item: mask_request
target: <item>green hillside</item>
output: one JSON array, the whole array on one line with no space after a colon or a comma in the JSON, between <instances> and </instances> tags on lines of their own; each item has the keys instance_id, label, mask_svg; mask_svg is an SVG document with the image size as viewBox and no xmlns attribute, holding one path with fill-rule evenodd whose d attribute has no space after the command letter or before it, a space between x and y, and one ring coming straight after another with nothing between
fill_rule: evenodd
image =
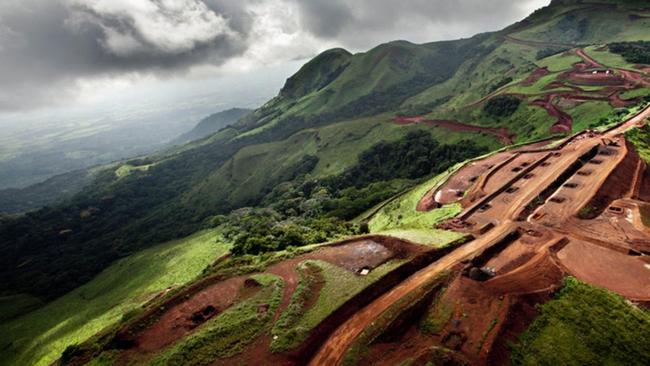
<instances>
[{"instance_id":1,"label":"green hillside","mask_svg":"<svg viewBox=\"0 0 650 366\"><path fill-rule=\"evenodd\" d=\"M0 325L0 364L21 365L48 365L57 359L65 348L69 345L82 342L104 328L118 322L128 314L138 310L140 306L171 289L177 288L194 279L213 261L227 251L229 246L219 241L219 232L213 230L198 233L188 238L159 245L140 252L116 262L86 284L38 310ZM14 301L15 306L25 306L19 301Z\"/></svg>"},{"instance_id":2,"label":"green hillside","mask_svg":"<svg viewBox=\"0 0 650 366\"><path fill-rule=\"evenodd\" d=\"M639 11L639 1L588 3L555 0L551 6L504 30L460 40L418 44L401 41L389 42L357 55L338 48L320 54L291 77L276 97L251 113L242 113L237 122L201 139L152 156L135 159L98 171L92 182L66 202L16 217L0 217L0 297L28 296L27 306L50 303L22 319L27 324L37 324L60 306L123 261L155 248L156 244L181 239L206 228L221 227L235 254L260 254L370 231L388 231L396 236L419 239L430 234L454 240L430 229L433 223L457 213L458 208L452 205L415 218L407 216L419 193L438 176L459 163L511 144L602 126L627 113L644 100L646 88L640 84L616 86L617 100L605 84L583 83L577 65L594 58L600 67L585 65L585 70L611 68L616 76L634 64L609 43L650 40L648 19L630 17ZM388 198L416 187L412 192L386 206L367 225L350 221ZM75 330L87 335L101 328L78 328L82 319L65 312L61 318L51 318L62 324L75 323ZM38 339L57 324L51 323L20 331L21 337ZM424 123L394 117L423 117ZM624 42L624 49L644 47ZM60 345L42 352L60 352ZM65 342L82 338L71 334ZM140 292L147 284L136 284Z\"/></svg>"}]
</instances>

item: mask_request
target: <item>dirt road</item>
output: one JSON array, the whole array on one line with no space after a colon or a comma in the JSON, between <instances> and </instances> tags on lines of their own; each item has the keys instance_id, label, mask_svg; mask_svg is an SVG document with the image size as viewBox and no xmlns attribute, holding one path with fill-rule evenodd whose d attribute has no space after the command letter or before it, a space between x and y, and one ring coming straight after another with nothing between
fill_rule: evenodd
<instances>
[{"instance_id":1,"label":"dirt road","mask_svg":"<svg viewBox=\"0 0 650 366\"><path fill-rule=\"evenodd\" d=\"M563 183L569 171L572 177L577 172L571 170L585 155L600 149L604 141L619 139L619 135L630 127L641 124L650 114L650 106L636 116L617 127L601 135L595 135L573 140L547 156L538 158L545 160L534 163L530 173L521 176L516 175L510 180L504 179L502 185L468 208L460 217L464 217L465 221L479 223L490 222L494 227L473 241L460 247L449 254L421 270L375 300L338 327L311 360L310 365L340 365L347 350L367 327L394 303L465 259L471 258L498 242L521 225L516 220L528 207L533 202L540 197L545 197L542 207L553 199L553 194L546 198L543 194L558 182ZM621 160L621 156L610 156L611 160L597 166L584 182L595 185L584 190L585 198L578 192L574 203L584 204L608 176ZM581 206L558 200L560 216L564 219L577 213ZM515 186L519 189L508 194L507 189ZM561 254L565 257L571 257L572 251ZM588 272L588 276L598 276ZM548 160L549 164L541 164ZM509 168L507 163L503 169ZM532 211L529 217L533 217Z\"/></svg>"}]
</instances>

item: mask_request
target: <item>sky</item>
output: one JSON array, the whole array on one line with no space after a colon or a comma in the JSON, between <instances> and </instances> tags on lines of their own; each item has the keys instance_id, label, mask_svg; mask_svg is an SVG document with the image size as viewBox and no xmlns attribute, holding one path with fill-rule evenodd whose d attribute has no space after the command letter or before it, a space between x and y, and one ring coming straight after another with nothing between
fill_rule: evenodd
<instances>
[{"instance_id":1,"label":"sky","mask_svg":"<svg viewBox=\"0 0 650 366\"><path fill-rule=\"evenodd\" d=\"M274 95L285 80L309 58L329 48L342 47L354 52L362 52L388 40L405 39L416 43L465 37L481 32L497 30L523 18L534 10L548 4L548 0L221 0L0 0L0 132L5 127L38 123L46 116L57 116L58 120L118 109L132 111L142 104L155 109L173 107L175 103L193 103L197 96L203 96L202 103L210 103L212 92L215 106L252 106ZM240 90L236 93L226 93L233 87Z\"/></svg>"}]
</instances>

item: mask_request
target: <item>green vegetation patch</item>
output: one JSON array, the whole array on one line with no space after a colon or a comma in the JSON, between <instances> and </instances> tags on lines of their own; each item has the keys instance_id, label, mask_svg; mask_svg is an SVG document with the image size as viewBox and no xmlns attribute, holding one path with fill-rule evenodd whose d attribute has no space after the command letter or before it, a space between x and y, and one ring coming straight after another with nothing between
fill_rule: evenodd
<instances>
[{"instance_id":1,"label":"green vegetation patch","mask_svg":"<svg viewBox=\"0 0 650 366\"><path fill-rule=\"evenodd\" d=\"M519 98L512 96L507 95L503 95L492 98L488 101L484 107L484 110L487 114L498 117L507 117L512 115L518 108L521 102Z\"/></svg>"},{"instance_id":2,"label":"green vegetation patch","mask_svg":"<svg viewBox=\"0 0 650 366\"><path fill-rule=\"evenodd\" d=\"M648 204L644 204L646 205L641 205L640 208L641 219L643 223L646 227L650 228L650 205Z\"/></svg>"},{"instance_id":3,"label":"green vegetation patch","mask_svg":"<svg viewBox=\"0 0 650 366\"><path fill-rule=\"evenodd\" d=\"M405 314L423 304L423 301L428 301L431 296L435 291L439 290L449 273L443 273L428 280L421 286L403 297L392 305L381 314L368 327L364 329L356 340L350 347L346 353L342 364L347 366L358 365L367 352L368 348L373 342L386 333L402 314Z\"/></svg>"},{"instance_id":4,"label":"green vegetation patch","mask_svg":"<svg viewBox=\"0 0 650 366\"><path fill-rule=\"evenodd\" d=\"M611 123L611 119L615 117L612 113L613 109L608 102L596 101L588 101L590 102L585 102L567 110L567 113L570 114L573 119L573 123L572 128L574 133L590 128L593 128Z\"/></svg>"},{"instance_id":5,"label":"green vegetation patch","mask_svg":"<svg viewBox=\"0 0 650 366\"><path fill-rule=\"evenodd\" d=\"M650 64L650 41L637 41L635 42L618 42L609 44L609 48L611 52L621 55L626 61L630 63L641 64Z\"/></svg>"},{"instance_id":6,"label":"green vegetation patch","mask_svg":"<svg viewBox=\"0 0 650 366\"><path fill-rule=\"evenodd\" d=\"M270 348L274 351L282 351L294 348L307 338L309 332L347 301L391 271L403 264L405 260L392 260L374 269L366 276L361 276L350 271L323 261L309 261L303 262L303 266L313 266L318 268L322 283L322 287L317 295L318 297L311 307L304 309L302 300L303 294L295 295L289 307L282 316L273 332L278 338L273 340ZM313 279L302 282L306 285L310 281L317 281ZM301 291L308 291L305 285Z\"/></svg>"},{"instance_id":7,"label":"green vegetation patch","mask_svg":"<svg viewBox=\"0 0 650 366\"><path fill-rule=\"evenodd\" d=\"M458 233L450 231L442 230L431 228L418 228L416 229L391 229L372 233L374 234L385 235L423 245L439 248L445 247L459 238Z\"/></svg>"},{"instance_id":8,"label":"green vegetation patch","mask_svg":"<svg viewBox=\"0 0 650 366\"><path fill-rule=\"evenodd\" d=\"M646 88L642 87L643 88L640 88L629 91L624 92L620 94L621 98L625 100L631 99L635 98L640 97L644 98L650 96L650 88Z\"/></svg>"},{"instance_id":9,"label":"green vegetation patch","mask_svg":"<svg viewBox=\"0 0 650 366\"><path fill-rule=\"evenodd\" d=\"M186 337L176 344L155 357L149 365L183 365L192 366L213 364L217 359L233 356L243 351L244 347L252 342L260 335L269 329L274 315L282 299L283 280L275 275L260 274L250 277L261 285L260 291L250 298L242 301L210 320L199 328L196 332Z\"/></svg>"},{"instance_id":10,"label":"green vegetation patch","mask_svg":"<svg viewBox=\"0 0 650 366\"><path fill-rule=\"evenodd\" d=\"M420 327L424 332L436 334L442 331L446 325L451 319L453 315L454 308L451 304L441 301L446 289L442 288L438 293L428 308L426 313L421 322Z\"/></svg>"},{"instance_id":11,"label":"green vegetation patch","mask_svg":"<svg viewBox=\"0 0 650 366\"><path fill-rule=\"evenodd\" d=\"M149 164L137 166L135 166L128 164L124 164L115 170L115 175L119 178L123 178L131 174L136 171L139 172L145 172L149 170L154 164Z\"/></svg>"},{"instance_id":12,"label":"green vegetation patch","mask_svg":"<svg viewBox=\"0 0 650 366\"><path fill-rule=\"evenodd\" d=\"M6 365L48 365L59 357L68 345L81 343L102 329L120 321L124 315L139 308L159 293L169 288L180 286L194 279L216 258L223 255L230 246L219 241L219 231L211 230L198 233L187 238L170 242L148 249L116 262L89 282L40 309L0 325L0 357Z\"/></svg>"},{"instance_id":13,"label":"green vegetation patch","mask_svg":"<svg viewBox=\"0 0 650 366\"><path fill-rule=\"evenodd\" d=\"M625 135L626 139L634 144L636 150L639 154L642 159L648 163L650 163L650 125L645 125L640 128L635 128L627 131Z\"/></svg>"},{"instance_id":14,"label":"green vegetation patch","mask_svg":"<svg viewBox=\"0 0 650 366\"><path fill-rule=\"evenodd\" d=\"M632 305L622 297L605 290L581 282L573 278L567 278L562 289L553 300L541 306L539 315L525 333L520 336L518 342L512 347L512 360L514 365L632 365L650 365L650 313Z\"/></svg>"},{"instance_id":15,"label":"green vegetation patch","mask_svg":"<svg viewBox=\"0 0 650 366\"><path fill-rule=\"evenodd\" d=\"M585 53L587 54L599 63L607 67L629 69L633 69L634 64L630 63L622 56L616 53L610 52L612 51L608 47L594 46L591 46L584 48Z\"/></svg>"},{"instance_id":16,"label":"green vegetation patch","mask_svg":"<svg viewBox=\"0 0 650 366\"><path fill-rule=\"evenodd\" d=\"M464 163L456 165L445 172L434 177L423 183L396 199L386 205L373 216L369 223L370 232L379 232L394 229L430 229L435 224L445 219L450 218L460 213L462 209L459 204L448 205L441 208L432 210L428 212L420 212L416 211L416 207L421 198L430 190L436 189L442 184L454 173L464 165ZM448 233L450 237L455 234L450 232ZM456 236L455 239L459 238L461 236Z\"/></svg>"}]
</instances>

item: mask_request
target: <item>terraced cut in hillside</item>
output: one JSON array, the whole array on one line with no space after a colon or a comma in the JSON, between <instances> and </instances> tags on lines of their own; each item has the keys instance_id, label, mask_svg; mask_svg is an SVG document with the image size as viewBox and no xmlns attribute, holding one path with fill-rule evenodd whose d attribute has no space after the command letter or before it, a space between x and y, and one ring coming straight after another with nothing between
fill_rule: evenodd
<instances>
[{"instance_id":1,"label":"terraced cut in hillside","mask_svg":"<svg viewBox=\"0 0 650 366\"><path fill-rule=\"evenodd\" d=\"M221 274L206 278L181 291L150 308L148 312L127 323L114 333L104 350L94 356L109 358L119 364L165 364L174 363L208 365L219 359L219 364L296 364L305 359L323 342L334 327L379 294L437 258L445 254L457 244L452 243L447 247L424 246L386 236L370 235L319 247L309 252L275 262L259 273L229 276ZM81 361L84 357L73 360Z\"/></svg>"},{"instance_id":2,"label":"terraced cut in hillside","mask_svg":"<svg viewBox=\"0 0 650 366\"><path fill-rule=\"evenodd\" d=\"M507 343L514 340L535 316L535 304L548 301L563 284L563 277L570 276L607 289L637 303L647 304L650 300L650 280L647 257L650 252L650 232L641 222L639 208L647 204L640 196L640 187L648 187L647 166L622 135L629 128L643 125L650 114L650 106L619 126L601 133L588 131L549 148L534 146L497 154L469 164L454 174L465 177L468 171L476 174L473 184L451 188L445 184L422 198L429 203L432 197L455 197L463 206L462 214L438 226L471 235L476 238L422 269L373 301L339 326L311 359L309 365L365 364L392 365L404 362L444 361L453 364L501 364L509 358ZM459 181L452 175L446 182ZM442 191L453 189L453 196Z\"/></svg>"}]
</instances>

